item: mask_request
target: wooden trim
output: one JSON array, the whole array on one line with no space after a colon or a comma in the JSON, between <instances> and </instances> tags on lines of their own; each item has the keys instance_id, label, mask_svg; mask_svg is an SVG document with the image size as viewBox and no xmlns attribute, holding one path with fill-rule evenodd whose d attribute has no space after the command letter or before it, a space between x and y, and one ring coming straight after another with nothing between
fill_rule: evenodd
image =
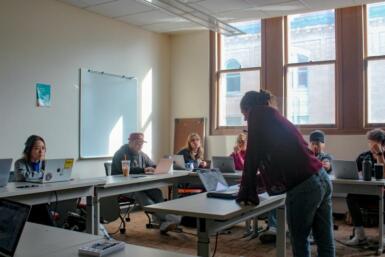
<instances>
[{"instance_id":1,"label":"wooden trim","mask_svg":"<svg viewBox=\"0 0 385 257\"><path fill-rule=\"evenodd\" d=\"M215 129L217 122L217 102L218 104L217 97L217 84L216 63L216 33L211 31L210 31L209 35L210 53L209 52L210 58L210 105L209 103L210 109L210 134L214 134Z\"/></svg>"},{"instance_id":2,"label":"wooden trim","mask_svg":"<svg viewBox=\"0 0 385 257\"><path fill-rule=\"evenodd\" d=\"M321 65L333 64L337 61L333 60L326 60L324 61L314 61L310 62L294 63L286 64L287 69L288 68L295 67L312 66Z\"/></svg>"},{"instance_id":3,"label":"wooden trim","mask_svg":"<svg viewBox=\"0 0 385 257\"><path fill-rule=\"evenodd\" d=\"M235 69L219 70L216 72L220 73L230 73L243 72L252 71L261 70L261 67L251 67L247 68Z\"/></svg>"}]
</instances>

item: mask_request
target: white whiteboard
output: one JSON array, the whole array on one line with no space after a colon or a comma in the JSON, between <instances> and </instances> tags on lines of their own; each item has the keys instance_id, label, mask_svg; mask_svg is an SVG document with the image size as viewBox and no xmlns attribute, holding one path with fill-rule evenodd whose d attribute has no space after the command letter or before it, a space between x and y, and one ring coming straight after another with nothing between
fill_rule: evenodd
<instances>
[{"instance_id":1,"label":"white whiteboard","mask_svg":"<svg viewBox=\"0 0 385 257\"><path fill-rule=\"evenodd\" d=\"M80 112L80 158L100 158L111 157L127 140L130 133L137 131L138 125L138 89L137 80L133 77L121 76L107 73L81 69Z\"/></svg>"}]
</instances>

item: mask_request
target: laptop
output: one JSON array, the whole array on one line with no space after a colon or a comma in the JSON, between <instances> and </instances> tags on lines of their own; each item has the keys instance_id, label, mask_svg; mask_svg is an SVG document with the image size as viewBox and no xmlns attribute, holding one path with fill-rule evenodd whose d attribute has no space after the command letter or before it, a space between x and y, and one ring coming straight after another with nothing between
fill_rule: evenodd
<instances>
[{"instance_id":1,"label":"laptop","mask_svg":"<svg viewBox=\"0 0 385 257\"><path fill-rule=\"evenodd\" d=\"M239 185L229 186L228 185L222 173L217 169L200 169L196 171L198 175L207 192L207 197L217 198L230 199L236 199L239 189Z\"/></svg>"},{"instance_id":2,"label":"laptop","mask_svg":"<svg viewBox=\"0 0 385 257\"><path fill-rule=\"evenodd\" d=\"M223 173L235 173L240 172L235 169L235 166L233 158L229 156L213 156L212 159L212 164L213 168L217 168Z\"/></svg>"},{"instance_id":3,"label":"laptop","mask_svg":"<svg viewBox=\"0 0 385 257\"><path fill-rule=\"evenodd\" d=\"M173 169L178 170L184 170L186 169L185 164L184 156L182 155L173 155L172 157L174 164L173 162L174 166L173 164Z\"/></svg>"},{"instance_id":4,"label":"laptop","mask_svg":"<svg viewBox=\"0 0 385 257\"><path fill-rule=\"evenodd\" d=\"M155 170L153 174L163 174L170 173L172 171L173 161L172 159L166 158L162 158L158 163Z\"/></svg>"},{"instance_id":5,"label":"laptop","mask_svg":"<svg viewBox=\"0 0 385 257\"><path fill-rule=\"evenodd\" d=\"M70 159L54 159L46 160L45 163L45 168L42 177L38 179L34 178L27 177L26 180L28 182L43 183L62 182L69 181L71 180L72 168L74 163L74 159L68 158Z\"/></svg>"},{"instance_id":6,"label":"laptop","mask_svg":"<svg viewBox=\"0 0 385 257\"><path fill-rule=\"evenodd\" d=\"M20 203L15 202L4 199L0 199L0 255L1 256L11 257L14 256L17 246L30 212L31 206Z\"/></svg>"},{"instance_id":7,"label":"laptop","mask_svg":"<svg viewBox=\"0 0 385 257\"><path fill-rule=\"evenodd\" d=\"M355 161L354 161L332 160L332 164L333 170L335 178L340 179L351 179L356 180L360 179L358 169Z\"/></svg>"},{"instance_id":8,"label":"laptop","mask_svg":"<svg viewBox=\"0 0 385 257\"><path fill-rule=\"evenodd\" d=\"M0 187L2 187L6 186L9 180L11 166L12 164L12 159L0 159Z\"/></svg>"}]
</instances>

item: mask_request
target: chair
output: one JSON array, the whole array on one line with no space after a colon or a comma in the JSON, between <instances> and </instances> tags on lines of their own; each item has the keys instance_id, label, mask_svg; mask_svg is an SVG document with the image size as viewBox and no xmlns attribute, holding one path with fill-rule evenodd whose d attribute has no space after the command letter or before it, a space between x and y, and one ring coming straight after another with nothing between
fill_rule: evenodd
<instances>
[{"instance_id":1,"label":"chair","mask_svg":"<svg viewBox=\"0 0 385 257\"><path fill-rule=\"evenodd\" d=\"M103 203L105 209L109 210L109 212L112 212L110 208L114 208L114 204L119 206L119 218L121 219L120 232L122 234L124 234L126 230L125 229L126 222L130 222L130 218L129 214L132 209L135 205L135 200L133 196L133 194L128 194L126 195L120 195L116 198L117 197L110 197L106 198L107 200L102 199L101 204ZM111 172L111 168L112 164L111 162L105 162L104 165L106 176L107 176L112 173ZM123 215L121 211L122 210L123 210L126 209L125 213ZM100 216L104 218L102 215ZM106 219L109 220L111 219Z\"/></svg>"}]
</instances>

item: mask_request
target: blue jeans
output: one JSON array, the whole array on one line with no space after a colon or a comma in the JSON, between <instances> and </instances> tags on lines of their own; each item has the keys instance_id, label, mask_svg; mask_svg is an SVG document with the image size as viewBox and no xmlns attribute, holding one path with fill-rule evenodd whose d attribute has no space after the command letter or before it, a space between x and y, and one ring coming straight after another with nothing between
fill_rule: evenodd
<instances>
[{"instance_id":1,"label":"blue jeans","mask_svg":"<svg viewBox=\"0 0 385 257\"><path fill-rule=\"evenodd\" d=\"M308 239L311 229L313 232L314 240L317 245L318 257L335 257L335 248L333 231L332 206L332 186L328 176L325 170L321 169L317 174L315 174L303 182L287 192L286 202L287 218L289 232L294 257L309 257L311 253Z\"/></svg>"}]
</instances>

